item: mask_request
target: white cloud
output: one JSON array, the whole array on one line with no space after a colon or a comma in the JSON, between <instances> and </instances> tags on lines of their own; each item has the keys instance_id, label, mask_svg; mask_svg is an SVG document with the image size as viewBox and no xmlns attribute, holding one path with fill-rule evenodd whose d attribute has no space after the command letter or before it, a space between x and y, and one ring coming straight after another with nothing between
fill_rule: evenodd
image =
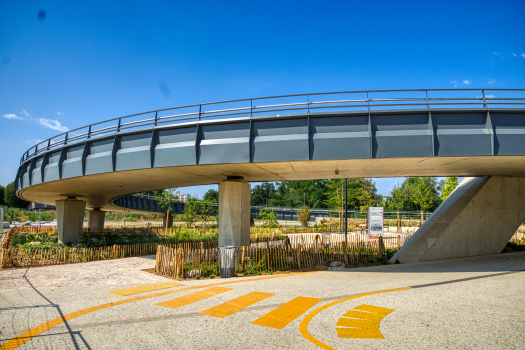
<instances>
[{"instance_id":1,"label":"white cloud","mask_svg":"<svg viewBox=\"0 0 525 350\"><path fill-rule=\"evenodd\" d=\"M17 116L14 114L4 114L4 116L2 117L9 119L17 119L22 120L22 118Z\"/></svg>"},{"instance_id":2,"label":"white cloud","mask_svg":"<svg viewBox=\"0 0 525 350\"><path fill-rule=\"evenodd\" d=\"M453 80L455 81L451 81L451 84L454 84L454 88L455 87L459 86L457 85L457 81Z\"/></svg>"},{"instance_id":3,"label":"white cloud","mask_svg":"<svg viewBox=\"0 0 525 350\"><path fill-rule=\"evenodd\" d=\"M57 115L63 115L66 113L61 112L57 112Z\"/></svg>"},{"instance_id":4,"label":"white cloud","mask_svg":"<svg viewBox=\"0 0 525 350\"><path fill-rule=\"evenodd\" d=\"M29 144L34 145L41 143L41 142L45 140L37 139L33 139L25 141Z\"/></svg>"},{"instance_id":5,"label":"white cloud","mask_svg":"<svg viewBox=\"0 0 525 350\"><path fill-rule=\"evenodd\" d=\"M27 116L29 116L29 114L25 109L21 109L22 113Z\"/></svg>"},{"instance_id":6,"label":"white cloud","mask_svg":"<svg viewBox=\"0 0 525 350\"><path fill-rule=\"evenodd\" d=\"M518 56L514 53L510 53L515 57Z\"/></svg>"},{"instance_id":7,"label":"white cloud","mask_svg":"<svg viewBox=\"0 0 525 350\"><path fill-rule=\"evenodd\" d=\"M494 52L493 51L493 55L500 55L500 53Z\"/></svg>"},{"instance_id":8,"label":"white cloud","mask_svg":"<svg viewBox=\"0 0 525 350\"><path fill-rule=\"evenodd\" d=\"M462 83L462 85L470 85L471 83L472 82L468 80L464 80Z\"/></svg>"},{"instance_id":9,"label":"white cloud","mask_svg":"<svg viewBox=\"0 0 525 350\"><path fill-rule=\"evenodd\" d=\"M521 57L525 58L525 53L521 53L520 56Z\"/></svg>"},{"instance_id":10,"label":"white cloud","mask_svg":"<svg viewBox=\"0 0 525 350\"><path fill-rule=\"evenodd\" d=\"M62 125L59 121L48 119L40 118L39 121L40 124L51 129L63 132L69 131L69 127L68 129L67 127Z\"/></svg>"},{"instance_id":11,"label":"white cloud","mask_svg":"<svg viewBox=\"0 0 525 350\"><path fill-rule=\"evenodd\" d=\"M491 85L495 83L497 81L493 79L494 80L490 80L486 83L490 85Z\"/></svg>"}]
</instances>

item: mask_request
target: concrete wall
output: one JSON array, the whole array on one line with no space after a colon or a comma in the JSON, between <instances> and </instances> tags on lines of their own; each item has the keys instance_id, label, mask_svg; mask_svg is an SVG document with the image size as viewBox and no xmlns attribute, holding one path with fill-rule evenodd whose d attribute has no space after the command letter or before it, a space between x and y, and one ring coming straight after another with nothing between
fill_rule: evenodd
<instances>
[{"instance_id":1,"label":"concrete wall","mask_svg":"<svg viewBox=\"0 0 525 350\"><path fill-rule=\"evenodd\" d=\"M525 218L525 178L521 177L491 176L486 177L466 178L409 240L394 256L391 261L398 259L402 263L426 261L493 254L500 253Z\"/></svg>"}]
</instances>

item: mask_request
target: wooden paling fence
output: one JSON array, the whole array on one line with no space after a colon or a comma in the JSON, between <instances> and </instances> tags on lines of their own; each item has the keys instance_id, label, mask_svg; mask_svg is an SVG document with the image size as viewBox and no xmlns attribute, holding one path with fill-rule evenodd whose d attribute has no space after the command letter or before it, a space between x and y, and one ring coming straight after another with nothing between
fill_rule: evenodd
<instances>
[{"instance_id":1,"label":"wooden paling fence","mask_svg":"<svg viewBox=\"0 0 525 350\"><path fill-rule=\"evenodd\" d=\"M0 248L0 268L19 267L28 267L74 263L94 261L155 254L157 247L157 243L141 243L143 244L117 245L104 247L88 248L70 248L44 249L27 249L22 250L14 248L10 249Z\"/></svg>"},{"instance_id":2,"label":"wooden paling fence","mask_svg":"<svg viewBox=\"0 0 525 350\"><path fill-rule=\"evenodd\" d=\"M382 238L374 241L364 242L333 242L327 247L318 240L316 244L305 245L299 244L297 248L291 248L287 241L280 245L272 245L268 243L263 247L259 246L239 247L234 248L234 262L236 274L256 274L264 272L270 272L312 269L318 266L326 266L334 261L339 261L347 265L351 264L370 263L385 255L385 247ZM159 274L177 278L183 278L200 276L205 277L211 277L220 275L220 267L219 250L215 248L209 249L200 248L194 249L174 248L162 245L158 245L157 252L155 270Z\"/></svg>"}]
</instances>

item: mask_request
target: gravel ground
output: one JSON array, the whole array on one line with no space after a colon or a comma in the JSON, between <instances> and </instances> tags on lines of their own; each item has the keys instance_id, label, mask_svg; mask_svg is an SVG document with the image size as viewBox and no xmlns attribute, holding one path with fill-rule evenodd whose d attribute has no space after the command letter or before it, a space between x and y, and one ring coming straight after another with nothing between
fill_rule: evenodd
<instances>
[{"instance_id":1,"label":"gravel ground","mask_svg":"<svg viewBox=\"0 0 525 350\"><path fill-rule=\"evenodd\" d=\"M174 292L180 289L221 283L231 291L175 309L159 306L155 304L201 290L189 290L147 298L85 314L52 328L22 345L20 349L169 349L176 347L186 349L312 349L319 348L300 334L299 325L305 316L317 308L337 300L365 293L407 287L415 288L380 294L373 294L342 302L320 312L309 322L308 331L313 337L335 349L523 349L525 336L525 253L510 253L490 256L413 264L403 264L282 276L268 279L242 278L184 281L184 286L168 289ZM141 271L154 266L153 256L39 268L0 271L0 344L30 329L59 316L87 308L134 297L120 297L106 292L113 290L173 280ZM352 339L338 338L335 325L345 312L363 304L395 309L382 320L379 328L385 339ZM255 320L298 296L324 299L281 330L252 324ZM197 313L254 291L266 292L274 295L226 318L218 318ZM154 295L155 291L137 295Z\"/></svg>"}]
</instances>

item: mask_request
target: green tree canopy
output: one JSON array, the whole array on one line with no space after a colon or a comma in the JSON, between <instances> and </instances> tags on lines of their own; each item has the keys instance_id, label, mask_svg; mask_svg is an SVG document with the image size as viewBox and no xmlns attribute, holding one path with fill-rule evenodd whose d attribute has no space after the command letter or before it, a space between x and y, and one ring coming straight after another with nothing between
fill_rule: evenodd
<instances>
[{"instance_id":1,"label":"green tree canopy","mask_svg":"<svg viewBox=\"0 0 525 350\"><path fill-rule=\"evenodd\" d=\"M441 200L444 201L452 192L458 185L459 181L459 177L446 177L446 179L441 181L439 187L441 191Z\"/></svg>"},{"instance_id":2,"label":"green tree canopy","mask_svg":"<svg viewBox=\"0 0 525 350\"><path fill-rule=\"evenodd\" d=\"M5 188L2 186L0 186L0 206L4 206L5 204L5 198L4 200L5 192Z\"/></svg>"},{"instance_id":3,"label":"green tree canopy","mask_svg":"<svg viewBox=\"0 0 525 350\"><path fill-rule=\"evenodd\" d=\"M258 206L265 206L268 204L270 204L276 192L275 184L268 182L264 182L255 186L251 190L251 205Z\"/></svg>"},{"instance_id":4,"label":"green tree canopy","mask_svg":"<svg viewBox=\"0 0 525 350\"><path fill-rule=\"evenodd\" d=\"M435 177L407 177L402 185L393 189L391 193L391 198L388 202L387 208L390 210L411 211L417 211L421 210L426 211L434 211L442 202L439 191L437 180Z\"/></svg>"},{"instance_id":5,"label":"green tree canopy","mask_svg":"<svg viewBox=\"0 0 525 350\"><path fill-rule=\"evenodd\" d=\"M28 207L30 203L29 202L19 198L16 195L15 189L14 182L10 182L5 188L4 200L5 204L9 207L18 208L24 208L24 209Z\"/></svg>"},{"instance_id":6,"label":"green tree canopy","mask_svg":"<svg viewBox=\"0 0 525 350\"><path fill-rule=\"evenodd\" d=\"M212 203L218 203L219 199L219 193L217 190L213 189L210 189L204 194L203 199Z\"/></svg>"}]
</instances>

